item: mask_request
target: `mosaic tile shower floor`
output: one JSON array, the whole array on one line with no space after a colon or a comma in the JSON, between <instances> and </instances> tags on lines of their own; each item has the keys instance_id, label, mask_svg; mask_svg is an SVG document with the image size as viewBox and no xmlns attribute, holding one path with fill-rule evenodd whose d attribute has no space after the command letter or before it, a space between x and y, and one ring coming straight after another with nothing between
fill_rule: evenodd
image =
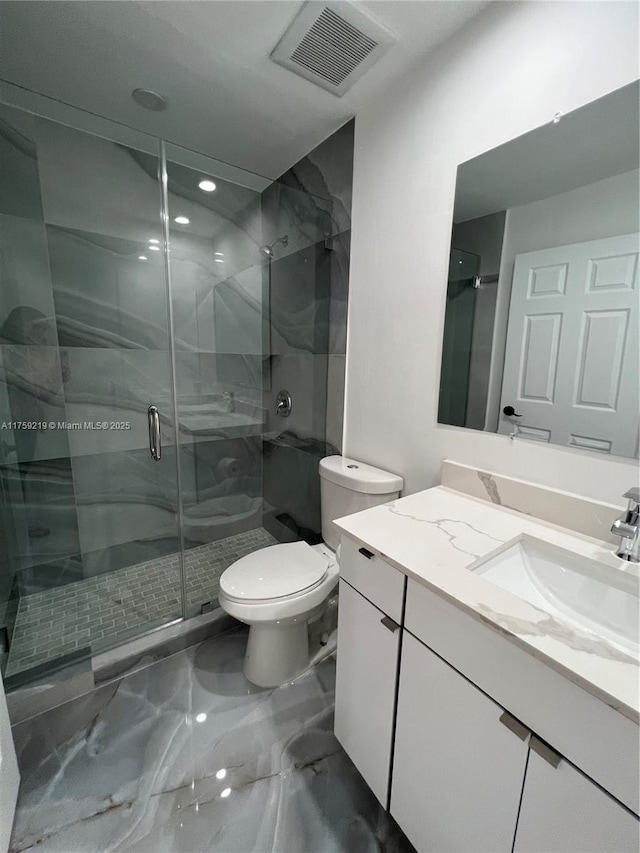
<instances>
[{"instance_id":1,"label":"mosaic tile shower floor","mask_svg":"<svg viewBox=\"0 0 640 853\"><path fill-rule=\"evenodd\" d=\"M6 672L6 677L47 663L90 646L94 653L110 647L118 641L123 641L143 630L161 625L181 616L179 557L177 553L23 597L20 601ZM256 550L278 543L265 529L259 528L189 549L185 553L185 571L188 613L199 613L201 604L217 599L221 573L234 561Z\"/></svg>"}]
</instances>

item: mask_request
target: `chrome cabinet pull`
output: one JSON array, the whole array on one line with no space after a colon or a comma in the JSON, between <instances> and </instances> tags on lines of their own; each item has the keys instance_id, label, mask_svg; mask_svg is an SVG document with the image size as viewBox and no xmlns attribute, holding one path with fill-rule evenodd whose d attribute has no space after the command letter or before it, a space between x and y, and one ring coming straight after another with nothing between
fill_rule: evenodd
<instances>
[{"instance_id":1,"label":"chrome cabinet pull","mask_svg":"<svg viewBox=\"0 0 640 853\"><path fill-rule=\"evenodd\" d=\"M149 442L151 457L156 461L160 461L161 457L160 421L158 407L151 405L148 409Z\"/></svg>"},{"instance_id":2,"label":"chrome cabinet pull","mask_svg":"<svg viewBox=\"0 0 640 853\"><path fill-rule=\"evenodd\" d=\"M382 625L384 625L387 629L393 633L400 628L400 625L388 616L385 616L380 620Z\"/></svg>"},{"instance_id":3,"label":"chrome cabinet pull","mask_svg":"<svg viewBox=\"0 0 640 853\"><path fill-rule=\"evenodd\" d=\"M499 720L504 726L524 742L531 733L529 729L528 729L514 717L505 711L500 717Z\"/></svg>"},{"instance_id":4,"label":"chrome cabinet pull","mask_svg":"<svg viewBox=\"0 0 640 853\"><path fill-rule=\"evenodd\" d=\"M534 751L544 760L551 765L554 769L558 767L563 757L545 743L535 736L532 736L530 742L530 748Z\"/></svg>"}]
</instances>

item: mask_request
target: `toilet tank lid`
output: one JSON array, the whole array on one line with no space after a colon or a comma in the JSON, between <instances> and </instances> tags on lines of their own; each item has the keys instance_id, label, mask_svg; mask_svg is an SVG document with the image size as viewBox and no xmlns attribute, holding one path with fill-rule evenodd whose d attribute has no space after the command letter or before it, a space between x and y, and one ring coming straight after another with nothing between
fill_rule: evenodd
<instances>
[{"instance_id":1,"label":"toilet tank lid","mask_svg":"<svg viewBox=\"0 0 640 853\"><path fill-rule=\"evenodd\" d=\"M383 494L397 492L403 488L403 479L399 476L360 462L337 455L321 458L319 465L319 472L321 477L333 483L360 493L375 494Z\"/></svg>"}]
</instances>

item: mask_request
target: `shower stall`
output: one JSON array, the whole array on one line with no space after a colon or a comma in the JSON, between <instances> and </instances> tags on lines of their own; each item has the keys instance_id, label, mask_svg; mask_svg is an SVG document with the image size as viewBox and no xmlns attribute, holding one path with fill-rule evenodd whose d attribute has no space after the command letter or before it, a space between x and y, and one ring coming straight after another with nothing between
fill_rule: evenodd
<instances>
[{"instance_id":1,"label":"shower stall","mask_svg":"<svg viewBox=\"0 0 640 853\"><path fill-rule=\"evenodd\" d=\"M327 276L329 202L127 128L43 99L26 108L0 102L0 638L4 682L9 690L167 625L216 609L220 575L232 561L265 545L319 533L319 526L275 522L290 517L264 496L264 467L269 464L273 484L280 480L272 462L301 440L317 442L316 457L334 451L325 441L330 280ZM315 357L309 402L294 401L312 425L302 440L299 428L293 441L275 412L274 365L294 352ZM314 491L291 480L287 493L306 518L320 518ZM299 300L304 324L291 323L290 299ZM290 281L302 281L295 294L287 292ZM278 264L295 275L277 278Z\"/></svg>"}]
</instances>

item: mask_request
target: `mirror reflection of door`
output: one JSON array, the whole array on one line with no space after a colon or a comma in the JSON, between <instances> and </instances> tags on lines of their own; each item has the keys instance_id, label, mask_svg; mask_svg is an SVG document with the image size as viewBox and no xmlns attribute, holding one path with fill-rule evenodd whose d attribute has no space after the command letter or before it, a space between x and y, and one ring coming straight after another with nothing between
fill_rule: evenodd
<instances>
[{"instance_id":1,"label":"mirror reflection of door","mask_svg":"<svg viewBox=\"0 0 640 853\"><path fill-rule=\"evenodd\" d=\"M637 283L640 234L631 234L536 251L517 256L514 269L506 348L501 407L513 404L521 417L517 424L518 433L539 440L632 457L637 453L638 433L637 393L639 356L638 304ZM502 418L499 432L511 432L514 426Z\"/></svg>"}]
</instances>

